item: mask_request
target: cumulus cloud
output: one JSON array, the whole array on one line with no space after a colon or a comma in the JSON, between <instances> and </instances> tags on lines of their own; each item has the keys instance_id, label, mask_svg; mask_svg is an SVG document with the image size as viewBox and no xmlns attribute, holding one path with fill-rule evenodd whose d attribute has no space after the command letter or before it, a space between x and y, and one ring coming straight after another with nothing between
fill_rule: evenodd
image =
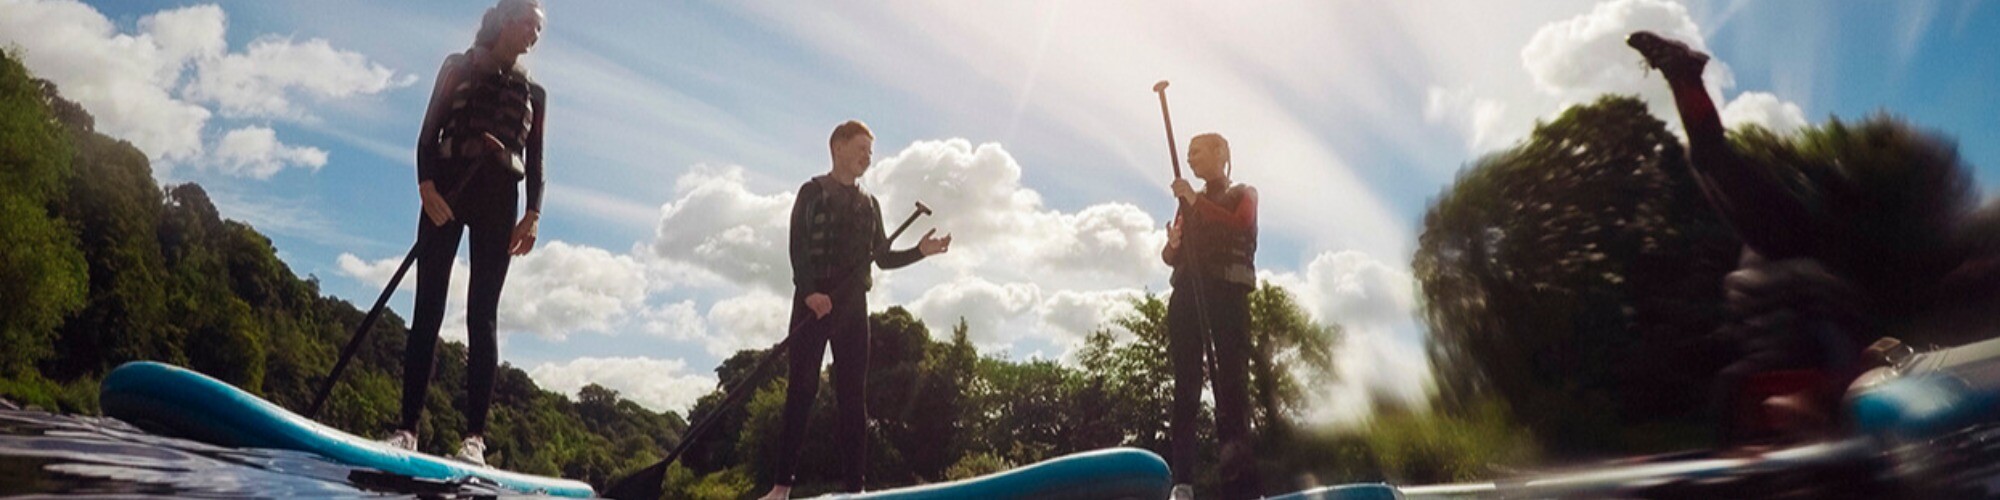
<instances>
[{"instance_id":1,"label":"cumulus cloud","mask_svg":"<svg viewBox=\"0 0 2000 500\"><path fill-rule=\"evenodd\" d=\"M644 308L647 287L643 265L631 256L613 254L601 249L554 240L526 256L515 257L509 268L507 286L502 295L498 319L500 332L527 332L552 340L562 340L571 333L584 331L610 333ZM448 294L443 334L448 339L463 339L467 282L470 270L463 258L454 260L451 285ZM337 259L338 273L379 287L386 285L402 259L396 258L368 261L344 252ZM415 266L399 285L399 290L414 292Z\"/></svg>"},{"instance_id":2,"label":"cumulus cloud","mask_svg":"<svg viewBox=\"0 0 2000 500\"><path fill-rule=\"evenodd\" d=\"M211 154L211 161L223 172L239 176L266 179L288 166L297 166L316 171L326 164L328 156L326 152L317 148L288 146L277 141L274 129L258 126L250 126L229 131L217 143Z\"/></svg>"},{"instance_id":3,"label":"cumulus cloud","mask_svg":"<svg viewBox=\"0 0 2000 500\"><path fill-rule=\"evenodd\" d=\"M979 277L964 276L956 280L932 286L917 299L907 305L910 310L933 327L933 335L941 337L949 333L949 325L956 325L961 318L968 324L971 341L982 347L996 347L1009 345L1033 332L1026 330L1014 320L1032 312L1040 302L1042 291L1038 285L1031 283L995 283Z\"/></svg>"},{"instance_id":4,"label":"cumulus cloud","mask_svg":"<svg viewBox=\"0 0 2000 500\"><path fill-rule=\"evenodd\" d=\"M1466 146L1472 150L1486 150L1504 146L1500 142L1508 125L1503 122L1507 108L1505 103L1495 99L1480 97L1471 88L1447 89L1433 86L1428 89L1424 113L1426 122L1451 126L1466 136Z\"/></svg>"},{"instance_id":5,"label":"cumulus cloud","mask_svg":"<svg viewBox=\"0 0 2000 500\"><path fill-rule=\"evenodd\" d=\"M791 304L789 298L758 290L745 294L716 301L710 308L705 321L712 328L703 343L710 354L718 356L726 356L740 350L768 348L784 338L787 333Z\"/></svg>"},{"instance_id":6,"label":"cumulus cloud","mask_svg":"<svg viewBox=\"0 0 2000 500\"><path fill-rule=\"evenodd\" d=\"M1115 334L1130 336L1130 332L1111 326L1112 321L1134 311L1131 300L1143 294L1139 289L1121 289L1085 291L1061 290L1047 295L1036 308L1039 315L1041 330L1051 338L1061 341L1068 341L1069 347L1078 346L1082 339L1090 333L1103 328L1111 328Z\"/></svg>"},{"instance_id":7,"label":"cumulus cloud","mask_svg":"<svg viewBox=\"0 0 2000 500\"><path fill-rule=\"evenodd\" d=\"M1348 423L1360 422L1370 414L1375 396L1385 396L1417 406L1423 405L1432 375L1424 351L1421 330L1415 323L1414 279L1409 273L1356 251L1321 252L1299 274L1264 271L1260 277L1288 290L1318 323L1341 325L1344 334L1334 353L1336 382L1317 387L1312 393L1311 416L1314 421Z\"/></svg>"},{"instance_id":8,"label":"cumulus cloud","mask_svg":"<svg viewBox=\"0 0 2000 500\"><path fill-rule=\"evenodd\" d=\"M1606 92L1641 93L1648 96L1669 96L1660 81L1647 79L1642 59L1623 42L1630 33L1640 30L1652 31L1666 37L1687 42L1695 50L1708 51L1700 32L1684 5L1666 0L1616 0L1597 4L1589 13L1544 25L1521 51L1522 64L1540 91L1553 95L1589 99ZM1726 65L1712 61L1704 73L1709 81L1728 80Z\"/></svg>"},{"instance_id":9,"label":"cumulus cloud","mask_svg":"<svg viewBox=\"0 0 2000 500\"><path fill-rule=\"evenodd\" d=\"M98 131L129 141L156 161L155 172L165 177L176 164L216 168L225 174L262 178L288 167L318 168L326 163L326 152L316 148L284 145L267 126L239 127L219 135L213 131L214 103L226 117L260 117L309 118L311 114L294 100L301 95L327 99L375 93L414 82L413 76L400 76L357 53L335 49L325 40L296 41L265 37L251 43L246 53L229 53L226 40L227 15L219 6L201 5L165 10L141 17L134 32L126 33L93 7L71 0L25 0L0 3L0 44L19 47L20 60L38 76L56 83L66 97L79 103L95 117Z\"/></svg>"},{"instance_id":10,"label":"cumulus cloud","mask_svg":"<svg viewBox=\"0 0 2000 500\"><path fill-rule=\"evenodd\" d=\"M299 42L283 38L267 36L252 41L243 52L205 57L196 60L196 77L185 86L185 95L192 100L217 104L225 117L300 117L305 112L293 102L301 95L324 99L376 93L413 83L414 75L401 76L355 52L336 49L325 39L313 39Z\"/></svg>"},{"instance_id":11,"label":"cumulus cloud","mask_svg":"<svg viewBox=\"0 0 2000 500\"><path fill-rule=\"evenodd\" d=\"M1685 5L1667 0L1613 0L1596 3L1588 12L1542 24L1519 51L1520 68L1528 78L1526 93L1508 93L1505 85L1430 86L1424 116L1429 123L1446 125L1465 135L1468 147L1475 152L1502 148L1522 138L1536 119L1546 120L1570 105L1586 103L1606 94L1634 95L1647 102L1650 111L1678 133L1681 125L1668 85L1623 41L1632 32L1646 30L1687 43L1694 49L1711 53L1699 27ZM1758 124L1780 131L1795 130L1806 123L1800 106L1765 92L1742 92L1733 99L1725 98L1737 84L1730 66L1720 56L1712 58L1704 70L1704 83L1712 99L1724 105L1724 121L1729 125Z\"/></svg>"},{"instance_id":12,"label":"cumulus cloud","mask_svg":"<svg viewBox=\"0 0 2000 500\"><path fill-rule=\"evenodd\" d=\"M574 396L585 386L594 383L619 392L621 396L654 411L679 413L685 416L699 397L713 390L718 382L714 376L687 373L686 362L680 359L664 360L641 357L617 357L605 358L583 357L560 363L542 363L526 371L542 388Z\"/></svg>"},{"instance_id":13,"label":"cumulus cloud","mask_svg":"<svg viewBox=\"0 0 2000 500\"><path fill-rule=\"evenodd\" d=\"M503 328L534 333L546 338L561 339L570 332L581 331L610 332L629 315L643 307L647 286L643 266L630 256L613 254L603 249L554 241L525 256L516 257L509 270L508 291L503 293L499 320Z\"/></svg>"},{"instance_id":14,"label":"cumulus cloud","mask_svg":"<svg viewBox=\"0 0 2000 500\"><path fill-rule=\"evenodd\" d=\"M1751 124L1758 125L1780 134L1792 133L1808 125L1802 109L1795 103L1784 101L1771 94L1762 92L1743 92L1721 109L1721 116L1725 124L1734 127Z\"/></svg>"},{"instance_id":15,"label":"cumulus cloud","mask_svg":"<svg viewBox=\"0 0 2000 500\"><path fill-rule=\"evenodd\" d=\"M650 245L652 255L666 262L682 264L703 270L730 281L771 291L790 290L789 256L787 252L789 213L795 193L788 192L766 195L752 193L746 185L744 171L739 167L698 166L675 181L676 200L662 206L654 240Z\"/></svg>"},{"instance_id":16,"label":"cumulus cloud","mask_svg":"<svg viewBox=\"0 0 2000 500\"><path fill-rule=\"evenodd\" d=\"M983 262L1007 262L1006 268L989 269L996 272L1012 271L1013 276L1031 276L1058 286L1101 282L1142 283L1163 276L1166 268L1156 255L1165 242L1165 233L1150 215L1128 203L1095 204L1071 214L1046 208L1039 192L1021 186L1022 166L997 142L975 145L964 139L914 142L893 156L877 163L863 179L883 203L885 213L923 201L937 212L927 224L950 230L955 238L953 252L945 257L949 264L971 269Z\"/></svg>"}]
</instances>

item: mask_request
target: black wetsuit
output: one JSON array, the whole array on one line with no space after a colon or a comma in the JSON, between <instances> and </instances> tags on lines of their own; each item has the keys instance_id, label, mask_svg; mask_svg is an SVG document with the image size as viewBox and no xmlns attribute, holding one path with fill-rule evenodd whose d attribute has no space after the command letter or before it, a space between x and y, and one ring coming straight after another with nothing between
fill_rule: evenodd
<instances>
[{"instance_id":1,"label":"black wetsuit","mask_svg":"<svg viewBox=\"0 0 2000 500\"><path fill-rule=\"evenodd\" d=\"M517 70L482 69L470 62L470 55L456 55L447 60L439 78L451 75L459 84L434 99L418 144L419 181L430 181L440 194L450 199L453 187L463 186L451 203L454 218L439 226L420 213L417 233L422 246L417 266L415 307L405 356L401 421L402 429L417 430L434 365L451 273L461 237L469 232L469 291L467 299L468 360L467 365L468 406L466 413L469 434L484 434L497 362L497 305L511 259L508 250L519 209L519 183L526 181L526 210L539 212L543 188L542 127L546 111L546 91ZM506 146L506 154L469 155L464 149L490 132Z\"/></svg>"},{"instance_id":2,"label":"black wetsuit","mask_svg":"<svg viewBox=\"0 0 2000 500\"><path fill-rule=\"evenodd\" d=\"M794 484L797 459L820 380L820 366L829 343L835 359L832 368L839 413L834 433L835 448L841 452L846 491L859 491L864 487L867 455L865 389L869 352L868 308L865 295L873 283L867 266L872 262L885 270L898 268L914 263L923 257L917 248L889 252L878 201L855 185L844 185L823 174L801 185L792 211L789 248L795 287L791 324L814 315L804 300L813 293L824 293L831 298L832 310L826 317L807 321L790 336L788 386L773 481L777 485Z\"/></svg>"},{"instance_id":3,"label":"black wetsuit","mask_svg":"<svg viewBox=\"0 0 2000 500\"><path fill-rule=\"evenodd\" d=\"M1248 357L1250 350L1248 296L1255 286L1254 265L1257 231L1255 190L1246 185L1210 186L1201 193L1202 200L1194 206L1193 214L1180 213L1175 216L1182 230L1181 247L1162 254L1173 268L1172 282L1176 291L1169 298L1167 322L1170 355L1174 377L1174 397L1170 414L1171 462L1175 483L1193 483L1197 428L1205 370L1211 362L1215 403L1216 438L1226 449L1221 469L1223 499L1255 498L1257 485L1249 435ZM1210 334L1204 334L1200 316L1205 312Z\"/></svg>"}]
</instances>

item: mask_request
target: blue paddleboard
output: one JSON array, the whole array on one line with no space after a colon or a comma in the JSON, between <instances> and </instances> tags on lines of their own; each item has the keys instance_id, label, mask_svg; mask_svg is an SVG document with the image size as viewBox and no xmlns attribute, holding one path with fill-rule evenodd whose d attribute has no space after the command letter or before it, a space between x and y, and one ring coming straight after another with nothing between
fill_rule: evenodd
<instances>
[{"instance_id":1,"label":"blue paddleboard","mask_svg":"<svg viewBox=\"0 0 2000 500\"><path fill-rule=\"evenodd\" d=\"M101 382L100 403L106 414L147 430L222 446L294 450L316 454L338 463L424 479L444 481L476 480L519 492L571 497L592 497L595 493L589 485L575 480L522 474L395 448L322 425L216 379L184 368L153 362L129 362L115 369Z\"/></svg>"},{"instance_id":2,"label":"blue paddleboard","mask_svg":"<svg viewBox=\"0 0 2000 500\"><path fill-rule=\"evenodd\" d=\"M1003 472L951 482L855 494L841 494L819 497L824 500L921 500L976 499L1003 500L1011 499L1062 500L1162 499L1168 496L1171 486L1170 472L1165 461L1157 455L1145 450L1133 448L1110 448L1068 455Z\"/></svg>"}]
</instances>

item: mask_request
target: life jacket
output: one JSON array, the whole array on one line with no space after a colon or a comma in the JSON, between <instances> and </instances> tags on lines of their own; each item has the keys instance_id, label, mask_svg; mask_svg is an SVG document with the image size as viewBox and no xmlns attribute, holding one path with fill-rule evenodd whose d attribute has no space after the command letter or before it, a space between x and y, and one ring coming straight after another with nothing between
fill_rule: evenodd
<instances>
[{"instance_id":1,"label":"life jacket","mask_svg":"<svg viewBox=\"0 0 2000 500\"><path fill-rule=\"evenodd\" d=\"M821 194L811 208L811 228L808 235L807 252L815 266L811 271L821 289L838 285L849 290L856 284L832 282L856 273L850 280L859 280L859 289L865 291L872 287L872 273L865 269L856 270L869 264L874 258L875 244L881 233L879 209L874 198L859 187L843 185L828 175L814 177L811 182L818 184Z\"/></svg>"},{"instance_id":2,"label":"life jacket","mask_svg":"<svg viewBox=\"0 0 2000 500\"><path fill-rule=\"evenodd\" d=\"M1240 229L1220 221L1212 221L1190 213L1184 216L1179 263L1174 269L1172 281L1179 285L1186 273L1199 273L1204 279L1217 280L1221 283L1253 290L1256 284L1254 259L1257 243L1257 227ZM1242 201L1248 189L1247 185L1235 184L1222 189L1203 189L1202 197L1228 210L1234 211Z\"/></svg>"},{"instance_id":3,"label":"life jacket","mask_svg":"<svg viewBox=\"0 0 2000 500\"><path fill-rule=\"evenodd\" d=\"M524 154L534 115L534 103L545 90L516 68L482 69L468 61L456 85L450 92L451 100L440 130L440 157L447 159L463 159L468 145L484 141L483 136L491 133L516 160L502 163L508 166L503 172L510 181L525 178L524 162L518 159ZM469 59L475 56L469 52L465 55Z\"/></svg>"}]
</instances>

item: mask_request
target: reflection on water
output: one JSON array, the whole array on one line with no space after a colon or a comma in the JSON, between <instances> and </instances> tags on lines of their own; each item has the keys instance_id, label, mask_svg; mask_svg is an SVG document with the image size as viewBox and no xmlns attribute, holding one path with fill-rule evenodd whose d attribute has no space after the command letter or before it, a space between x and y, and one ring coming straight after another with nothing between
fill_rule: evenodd
<instances>
[{"instance_id":1,"label":"reflection on water","mask_svg":"<svg viewBox=\"0 0 2000 500\"><path fill-rule=\"evenodd\" d=\"M473 484L451 484L407 478L338 464L307 453L262 449L227 449L181 439L148 434L121 421L112 418L61 415L0 407L0 496L45 494L66 495L140 494L181 496L290 498L309 497L371 497L423 495L488 496L503 495L505 491Z\"/></svg>"}]
</instances>

